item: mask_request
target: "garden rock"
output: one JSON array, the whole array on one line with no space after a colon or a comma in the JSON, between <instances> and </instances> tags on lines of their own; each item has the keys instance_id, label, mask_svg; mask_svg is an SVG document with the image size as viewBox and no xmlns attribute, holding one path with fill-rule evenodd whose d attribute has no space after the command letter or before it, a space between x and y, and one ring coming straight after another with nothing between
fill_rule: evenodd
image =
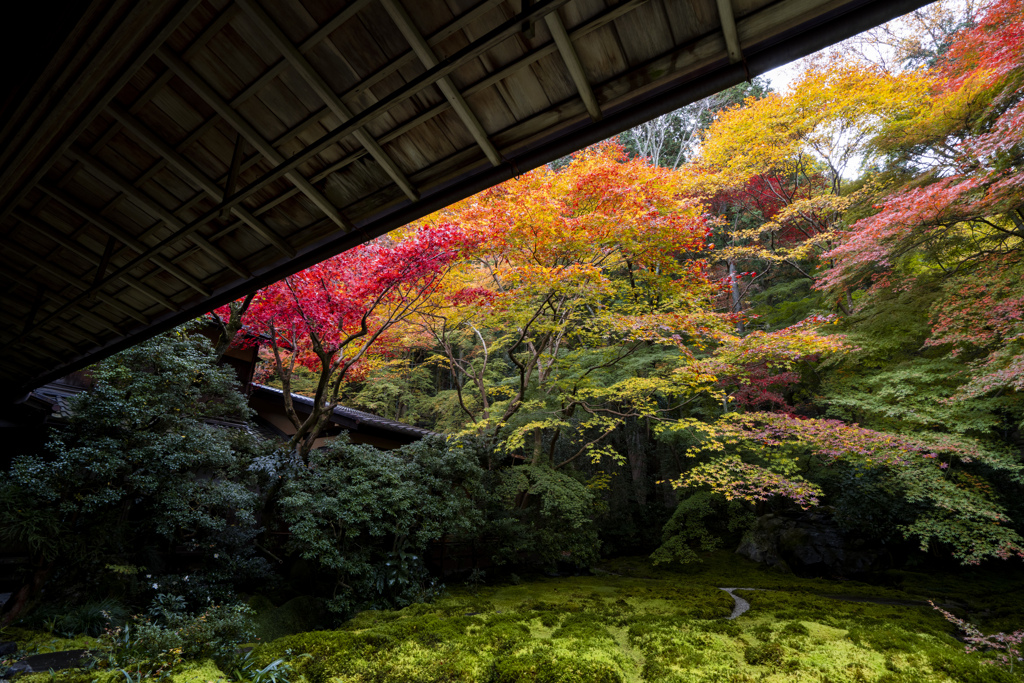
<instances>
[{"instance_id":1,"label":"garden rock","mask_svg":"<svg viewBox=\"0 0 1024 683\"><path fill-rule=\"evenodd\" d=\"M9 674L20 673L30 673L44 671L77 668L83 666L88 655L88 651L83 649L77 649L32 655L27 657L11 666L8 671Z\"/></svg>"},{"instance_id":2,"label":"garden rock","mask_svg":"<svg viewBox=\"0 0 1024 683\"><path fill-rule=\"evenodd\" d=\"M844 535L826 511L812 511L792 515L770 514L759 517L751 531L744 538L735 552L751 560L800 575L854 575L887 569L888 555L865 540Z\"/></svg>"}]
</instances>

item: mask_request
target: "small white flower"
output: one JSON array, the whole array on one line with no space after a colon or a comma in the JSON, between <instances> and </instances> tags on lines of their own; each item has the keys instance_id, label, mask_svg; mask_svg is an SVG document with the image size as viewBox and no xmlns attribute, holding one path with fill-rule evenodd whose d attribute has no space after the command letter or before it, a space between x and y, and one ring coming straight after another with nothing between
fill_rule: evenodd
<instances>
[{"instance_id":1,"label":"small white flower","mask_svg":"<svg viewBox=\"0 0 1024 683\"><path fill-rule=\"evenodd\" d=\"M186 581L188 581L189 577L190 576L186 575L183 580Z\"/></svg>"},{"instance_id":2,"label":"small white flower","mask_svg":"<svg viewBox=\"0 0 1024 683\"><path fill-rule=\"evenodd\" d=\"M152 578L151 577L151 574L147 574L146 577L148 579Z\"/></svg>"},{"instance_id":3,"label":"small white flower","mask_svg":"<svg viewBox=\"0 0 1024 683\"><path fill-rule=\"evenodd\" d=\"M214 559L218 559L219 558L219 554L215 554L213 555Z\"/></svg>"},{"instance_id":4,"label":"small white flower","mask_svg":"<svg viewBox=\"0 0 1024 683\"><path fill-rule=\"evenodd\" d=\"M158 589L158 585L157 583L153 583L152 586L153 589Z\"/></svg>"}]
</instances>

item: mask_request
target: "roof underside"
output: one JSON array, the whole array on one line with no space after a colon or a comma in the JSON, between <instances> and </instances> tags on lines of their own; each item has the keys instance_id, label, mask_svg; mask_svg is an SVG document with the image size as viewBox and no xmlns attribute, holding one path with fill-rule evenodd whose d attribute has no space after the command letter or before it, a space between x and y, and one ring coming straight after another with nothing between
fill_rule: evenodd
<instances>
[{"instance_id":1,"label":"roof underside","mask_svg":"<svg viewBox=\"0 0 1024 683\"><path fill-rule=\"evenodd\" d=\"M608 0L139 0L95 0L30 84L18 84L19 102L0 111L0 377L7 392L20 393L470 194L924 4L921 0Z\"/></svg>"}]
</instances>

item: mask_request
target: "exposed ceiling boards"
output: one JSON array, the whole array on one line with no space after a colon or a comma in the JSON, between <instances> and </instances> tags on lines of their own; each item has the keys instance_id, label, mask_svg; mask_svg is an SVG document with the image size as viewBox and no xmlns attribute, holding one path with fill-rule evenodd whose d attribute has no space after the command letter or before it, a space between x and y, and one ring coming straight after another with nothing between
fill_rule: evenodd
<instances>
[{"instance_id":1,"label":"exposed ceiling boards","mask_svg":"<svg viewBox=\"0 0 1024 683\"><path fill-rule=\"evenodd\" d=\"M96 0L45 65L34 65L35 84L19 84L20 107L5 106L0 136L0 373L5 392L12 396L202 313L228 300L526 170L924 4L914 0L352 0Z\"/></svg>"}]
</instances>

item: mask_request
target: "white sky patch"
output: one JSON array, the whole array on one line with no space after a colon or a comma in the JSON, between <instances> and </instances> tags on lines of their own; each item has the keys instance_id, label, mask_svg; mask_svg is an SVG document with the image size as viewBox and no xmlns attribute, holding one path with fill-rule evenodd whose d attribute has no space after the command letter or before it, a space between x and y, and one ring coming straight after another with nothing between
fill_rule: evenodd
<instances>
[{"instance_id":1,"label":"white sky patch","mask_svg":"<svg viewBox=\"0 0 1024 683\"><path fill-rule=\"evenodd\" d=\"M800 59L775 68L765 73L764 76L769 79L772 89L777 92L782 93L787 92L790 86L798 77L800 73Z\"/></svg>"}]
</instances>

